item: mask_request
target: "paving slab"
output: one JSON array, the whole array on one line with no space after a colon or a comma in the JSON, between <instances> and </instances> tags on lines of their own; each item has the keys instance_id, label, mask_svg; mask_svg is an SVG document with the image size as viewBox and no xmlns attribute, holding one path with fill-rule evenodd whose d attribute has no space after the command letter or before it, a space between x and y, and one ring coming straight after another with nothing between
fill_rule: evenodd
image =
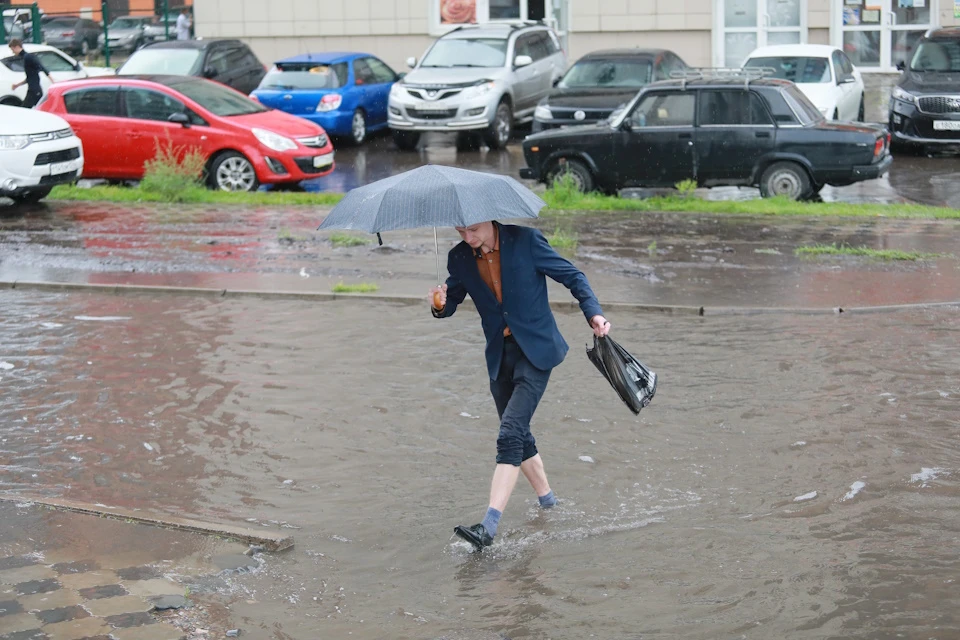
<instances>
[{"instance_id":1,"label":"paving slab","mask_svg":"<svg viewBox=\"0 0 960 640\"><path fill-rule=\"evenodd\" d=\"M158 623L149 626L124 629L118 629L111 632L111 637L117 640L180 640L186 637L183 631L170 624L164 623Z\"/></svg>"},{"instance_id":2,"label":"paving slab","mask_svg":"<svg viewBox=\"0 0 960 640\"><path fill-rule=\"evenodd\" d=\"M42 626L42 631L52 640L83 640L89 637L109 634L111 629L102 618L95 617L90 617L79 620L75 620Z\"/></svg>"},{"instance_id":3,"label":"paving slab","mask_svg":"<svg viewBox=\"0 0 960 640\"><path fill-rule=\"evenodd\" d=\"M83 600L77 591L65 588L56 591L28 596L23 596L19 598L19 603L27 611L38 611L54 609L82 604Z\"/></svg>"},{"instance_id":4,"label":"paving slab","mask_svg":"<svg viewBox=\"0 0 960 640\"><path fill-rule=\"evenodd\" d=\"M118 615L126 613L146 612L152 609L153 605L140 596L131 595L121 596L121 597L92 600L85 603L84 606L90 613L96 616L105 617Z\"/></svg>"},{"instance_id":5,"label":"paving slab","mask_svg":"<svg viewBox=\"0 0 960 640\"><path fill-rule=\"evenodd\" d=\"M131 594L144 597L148 597L172 595L183 595L185 591L183 586L166 579L152 579L154 580L130 581L125 581L123 584L126 590Z\"/></svg>"},{"instance_id":6,"label":"paving slab","mask_svg":"<svg viewBox=\"0 0 960 640\"><path fill-rule=\"evenodd\" d=\"M59 574L48 566L37 565L36 565L0 571L0 583L8 585L16 585L33 581L39 581L47 579L57 578Z\"/></svg>"}]
</instances>

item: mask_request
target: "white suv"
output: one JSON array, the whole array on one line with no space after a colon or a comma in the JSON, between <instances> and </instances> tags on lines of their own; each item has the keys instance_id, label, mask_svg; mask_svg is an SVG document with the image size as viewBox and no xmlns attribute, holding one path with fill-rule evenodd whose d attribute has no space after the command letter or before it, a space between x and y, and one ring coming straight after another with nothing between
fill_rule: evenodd
<instances>
[{"instance_id":1,"label":"white suv","mask_svg":"<svg viewBox=\"0 0 960 640\"><path fill-rule=\"evenodd\" d=\"M48 195L54 185L72 182L79 178L83 169L83 159L82 144L65 120L53 114L24 108L0 105L0 196L11 198L16 202L36 202Z\"/></svg>"},{"instance_id":2,"label":"white suv","mask_svg":"<svg viewBox=\"0 0 960 640\"><path fill-rule=\"evenodd\" d=\"M390 92L388 122L397 146L403 149L415 149L422 131L480 131L490 149L502 149L510 139L514 121L530 120L539 101L549 94L554 83L565 73L567 61L556 34L549 27L533 23L492 23L479 26L459 27L435 41L419 63L414 57L407 61L413 70L393 86Z\"/></svg>"}]
</instances>

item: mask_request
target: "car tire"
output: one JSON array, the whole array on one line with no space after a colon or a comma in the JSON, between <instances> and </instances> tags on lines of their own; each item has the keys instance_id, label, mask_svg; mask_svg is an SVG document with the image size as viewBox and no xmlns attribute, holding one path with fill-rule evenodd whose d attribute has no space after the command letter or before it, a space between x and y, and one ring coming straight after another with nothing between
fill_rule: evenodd
<instances>
[{"instance_id":1,"label":"car tire","mask_svg":"<svg viewBox=\"0 0 960 640\"><path fill-rule=\"evenodd\" d=\"M808 198L812 190L810 177L802 166L794 162L777 162L768 167L762 174L759 185L761 196L765 198L783 196L793 200L802 200Z\"/></svg>"},{"instance_id":2,"label":"car tire","mask_svg":"<svg viewBox=\"0 0 960 640\"><path fill-rule=\"evenodd\" d=\"M499 150L505 148L511 137L513 132L513 117L512 110L508 101L504 99L498 104L494 118L484 133L484 141L491 150Z\"/></svg>"},{"instance_id":3,"label":"car tire","mask_svg":"<svg viewBox=\"0 0 960 640\"><path fill-rule=\"evenodd\" d=\"M367 139L367 124L365 114L361 108L354 111L351 122L351 131L349 137L349 142L353 145L360 145Z\"/></svg>"},{"instance_id":4,"label":"car tire","mask_svg":"<svg viewBox=\"0 0 960 640\"><path fill-rule=\"evenodd\" d=\"M17 106L17 107L21 106L22 102L14 96L8 96L0 99L0 105L5 106Z\"/></svg>"},{"instance_id":5,"label":"car tire","mask_svg":"<svg viewBox=\"0 0 960 640\"><path fill-rule=\"evenodd\" d=\"M861 96L860 104L859 105L857 121L860 122L865 122L865 100L863 96Z\"/></svg>"},{"instance_id":6,"label":"car tire","mask_svg":"<svg viewBox=\"0 0 960 640\"><path fill-rule=\"evenodd\" d=\"M50 194L52 190L52 187L51 187L30 191L23 194L8 196L17 204L35 204Z\"/></svg>"},{"instance_id":7,"label":"car tire","mask_svg":"<svg viewBox=\"0 0 960 640\"><path fill-rule=\"evenodd\" d=\"M253 164L243 155L234 151L227 151L216 156L210 165L208 176L208 183L211 189L226 191L242 191L250 192L258 190L259 184Z\"/></svg>"},{"instance_id":8,"label":"car tire","mask_svg":"<svg viewBox=\"0 0 960 640\"><path fill-rule=\"evenodd\" d=\"M393 140L398 149L405 151L415 151L420 139L420 133L418 132L393 130L392 133Z\"/></svg>"},{"instance_id":9,"label":"car tire","mask_svg":"<svg viewBox=\"0 0 960 640\"><path fill-rule=\"evenodd\" d=\"M590 170L582 161L569 159L567 161L556 166L549 174L548 187L551 187L556 182L565 176L569 176L573 181L577 189L582 193L588 193L594 191L595 187L595 180Z\"/></svg>"}]
</instances>

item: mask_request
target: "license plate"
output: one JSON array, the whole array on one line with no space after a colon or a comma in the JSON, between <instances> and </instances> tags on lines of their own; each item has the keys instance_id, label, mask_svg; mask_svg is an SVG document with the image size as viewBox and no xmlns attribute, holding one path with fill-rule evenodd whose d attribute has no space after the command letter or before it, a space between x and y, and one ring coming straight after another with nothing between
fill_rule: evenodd
<instances>
[{"instance_id":1,"label":"license plate","mask_svg":"<svg viewBox=\"0 0 960 640\"><path fill-rule=\"evenodd\" d=\"M333 154L324 154L326 155L316 156L313 159L313 164L314 168L320 168L328 166L333 163Z\"/></svg>"},{"instance_id":2,"label":"license plate","mask_svg":"<svg viewBox=\"0 0 960 640\"><path fill-rule=\"evenodd\" d=\"M50 166L50 175L57 175L71 172L75 171L75 161L66 161L68 162L52 163Z\"/></svg>"},{"instance_id":3,"label":"license plate","mask_svg":"<svg viewBox=\"0 0 960 640\"><path fill-rule=\"evenodd\" d=\"M933 129L940 131L960 131L960 121L933 121Z\"/></svg>"}]
</instances>

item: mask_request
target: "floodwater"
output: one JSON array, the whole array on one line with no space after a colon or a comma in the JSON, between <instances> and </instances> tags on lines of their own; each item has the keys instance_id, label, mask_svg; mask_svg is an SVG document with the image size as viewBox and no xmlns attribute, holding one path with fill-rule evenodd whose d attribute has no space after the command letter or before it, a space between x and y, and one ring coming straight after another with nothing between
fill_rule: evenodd
<instances>
[{"instance_id":1,"label":"floodwater","mask_svg":"<svg viewBox=\"0 0 960 640\"><path fill-rule=\"evenodd\" d=\"M559 506L543 513L522 477L504 515L496 545L479 556L450 537L455 524L471 524L482 517L495 458L496 415L486 387L478 318L466 306L452 319L437 322L423 308L357 300L325 303L0 291L0 491L41 493L291 531L297 544L290 552L264 556L265 567L233 578L226 594L232 623L250 638L464 639L701 638L957 638L960 634L960 561L956 547L960 531L960 314L955 307L880 314L687 317L610 313L615 337L661 376L656 399L636 418L623 406L582 353L590 335L580 314L560 313L557 320L572 349L565 363L555 370L533 426Z\"/></svg>"}]
</instances>

